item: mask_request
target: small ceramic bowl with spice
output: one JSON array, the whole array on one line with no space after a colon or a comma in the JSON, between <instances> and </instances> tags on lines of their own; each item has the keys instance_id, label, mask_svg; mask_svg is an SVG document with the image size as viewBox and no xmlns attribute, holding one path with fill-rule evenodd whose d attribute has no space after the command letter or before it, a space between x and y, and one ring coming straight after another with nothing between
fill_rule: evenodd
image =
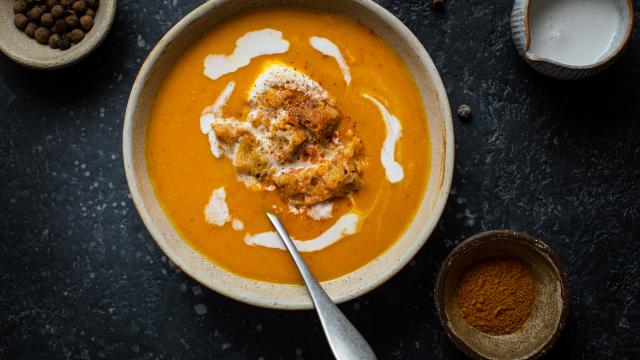
<instances>
[{"instance_id":1,"label":"small ceramic bowl with spice","mask_svg":"<svg viewBox=\"0 0 640 360\"><path fill-rule=\"evenodd\" d=\"M565 325L569 304L569 288L566 270L555 252L542 241L524 233L506 230L497 230L477 234L459 244L444 261L437 278L435 288L435 302L438 315L449 337L463 352L475 359L536 359L550 349Z\"/></svg>"},{"instance_id":2,"label":"small ceramic bowl with spice","mask_svg":"<svg viewBox=\"0 0 640 360\"><path fill-rule=\"evenodd\" d=\"M78 62L98 47L108 34L114 19L116 8L116 0L2 0L0 4L0 51L16 62L29 68L50 70L62 68Z\"/></svg>"}]
</instances>

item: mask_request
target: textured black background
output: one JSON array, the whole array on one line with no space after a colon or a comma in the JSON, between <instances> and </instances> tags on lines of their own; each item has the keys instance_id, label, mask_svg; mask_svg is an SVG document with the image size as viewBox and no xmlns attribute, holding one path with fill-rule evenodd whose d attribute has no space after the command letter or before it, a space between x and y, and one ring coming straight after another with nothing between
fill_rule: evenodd
<instances>
[{"instance_id":1,"label":"textured black background","mask_svg":"<svg viewBox=\"0 0 640 360\"><path fill-rule=\"evenodd\" d=\"M32 72L0 56L0 350L0 358L254 358L329 358L329 353L318 322L313 312L284 312L255 308L227 299L199 285L172 265L149 236L136 213L129 197L121 159L121 129L126 101L136 73L150 49L171 26L200 2L183 0L147 1L120 1L112 34L94 54L74 67L56 72ZM510 38L509 18L511 1L450 0L442 14L433 11L426 0L379 1L417 34L439 68L453 109L463 102L472 105L474 116L468 124L455 120L456 162L452 193L440 224L429 242L403 271L378 289L341 307L369 340L380 358L463 358L448 339L435 316L432 297L435 274L446 255L461 239L483 230L507 228L528 232L548 242L564 260L570 275L573 305L568 324L549 357L617 359L640 357L638 334L640 289L640 103L640 55L638 26L623 57L604 74L581 82L560 82L538 75L519 58Z\"/></svg>"}]
</instances>

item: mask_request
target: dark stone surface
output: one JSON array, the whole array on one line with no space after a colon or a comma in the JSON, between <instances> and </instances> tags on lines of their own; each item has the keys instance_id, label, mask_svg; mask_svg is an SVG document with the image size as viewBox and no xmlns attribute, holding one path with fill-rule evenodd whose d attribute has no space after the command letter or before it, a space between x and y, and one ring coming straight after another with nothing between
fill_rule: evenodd
<instances>
[{"instance_id":1,"label":"dark stone surface","mask_svg":"<svg viewBox=\"0 0 640 360\"><path fill-rule=\"evenodd\" d=\"M32 72L0 57L0 154L1 182L0 203L0 358L266 358L329 358L329 353L318 322L313 312L280 312L247 306L207 290L172 266L145 230L130 201L121 159L121 126L128 93L138 69L152 46L177 20L197 5L198 1L119 1L114 29L100 49L75 67L57 72ZM473 106L473 120L464 123L456 120L456 170L451 197L440 224L429 242L402 272L372 293L340 306L362 331L381 358L463 358L447 338L434 313L432 296L435 274L446 255L461 239L483 230L501 228L519 229L546 240L565 261L571 280L573 305L567 327L550 354L554 358L632 359L640 357L638 335L640 288L640 101L640 33L637 28L624 56L603 75L580 82L558 82L535 73L517 55L509 34L510 1L448 1L444 13L434 13L427 0L380 2L415 31L440 69L454 111L461 102Z\"/></svg>"}]
</instances>

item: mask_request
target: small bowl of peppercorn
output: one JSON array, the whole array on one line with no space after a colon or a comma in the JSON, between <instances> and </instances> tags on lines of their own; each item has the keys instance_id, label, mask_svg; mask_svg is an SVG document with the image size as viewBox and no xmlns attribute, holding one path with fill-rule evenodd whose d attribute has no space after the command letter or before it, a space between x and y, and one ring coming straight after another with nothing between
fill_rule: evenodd
<instances>
[{"instance_id":1,"label":"small bowl of peppercorn","mask_svg":"<svg viewBox=\"0 0 640 360\"><path fill-rule=\"evenodd\" d=\"M116 0L7 0L0 2L0 50L8 57L20 64L30 68L51 70L65 67L75 63L84 58L104 40L113 22L116 8Z\"/></svg>"},{"instance_id":2,"label":"small bowl of peppercorn","mask_svg":"<svg viewBox=\"0 0 640 360\"><path fill-rule=\"evenodd\" d=\"M565 325L569 304L569 286L566 270L559 258L551 248L542 241L524 233L506 230L495 230L481 233L471 237L459 244L444 261L437 278L434 293L436 309L441 322L451 340L470 357L477 359L537 359L551 348Z\"/></svg>"}]
</instances>

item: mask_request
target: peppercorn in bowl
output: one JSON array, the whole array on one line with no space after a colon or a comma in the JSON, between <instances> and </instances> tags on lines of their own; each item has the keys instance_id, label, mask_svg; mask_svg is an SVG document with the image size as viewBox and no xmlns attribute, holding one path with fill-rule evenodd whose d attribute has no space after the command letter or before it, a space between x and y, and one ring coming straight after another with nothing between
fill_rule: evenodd
<instances>
[{"instance_id":1,"label":"peppercorn in bowl","mask_svg":"<svg viewBox=\"0 0 640 360\"><path fill-rule=\"evenodd\" d=\"M94 50L103 41L111 27L115 16L116 0L8 0L0 2L0 51L16 62L24 66L35 69L52 70L62 68L73 64L81 60Z\"/></svg>"}]
</instances>

